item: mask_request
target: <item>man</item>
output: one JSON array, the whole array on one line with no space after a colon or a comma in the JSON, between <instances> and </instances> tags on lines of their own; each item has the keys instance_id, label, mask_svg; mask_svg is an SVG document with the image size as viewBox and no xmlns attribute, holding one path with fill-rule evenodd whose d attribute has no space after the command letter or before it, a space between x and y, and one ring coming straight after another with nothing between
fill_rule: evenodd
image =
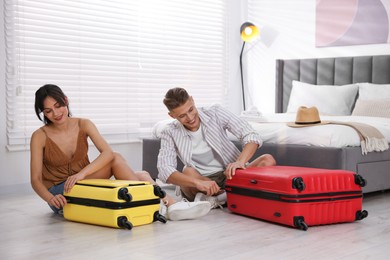
<instances>
[{"instance_id":1,"label":"man","mask_svg":"<svg viewBox=\"0 0 390 260\"><path fill-rule=\"evenodd\" d=\"M180 187L182 195L191 201L209 201L213 209L226 203L226 194L224 190L225 180L233 177L237 168L268 166L277 164L270 154L265 154L257 158L253 162L248 162L262 143L261 138L246 121L240 118L218 105L197 109L193 99L184 88L173 88L167 92L163 101L169 111L169 115L176 120L169 124L161 133L161 147L159 152L157 165L159 172L158 178L164 182L173 184ZM242 141L243 149L241 153L227 135L227 130ZM176 169L177 161L177 155L184 164L184 169L180 171Z\"/></svg>"}]
</instances>

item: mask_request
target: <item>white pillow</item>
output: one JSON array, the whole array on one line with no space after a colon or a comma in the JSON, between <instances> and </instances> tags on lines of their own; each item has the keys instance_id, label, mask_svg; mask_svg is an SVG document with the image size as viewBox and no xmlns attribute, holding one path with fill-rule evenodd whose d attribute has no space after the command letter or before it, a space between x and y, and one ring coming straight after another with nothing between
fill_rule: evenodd
<instances>
[{"instance_id":1,"label":"white pillow","mask_svg":"<svg viewBox=\"0 0 390 260\"><path fill-rule=\"evenodd\" d=\"M363 83L357 83L359 87L359 99L364 100L383 99L390 98L390 84L383 84Z\"/></svg>"},{"instance_id":2,"label":"white pillow","mask_svg":"<svg viewBox=\"0 0 390 260\"><path fill-rule=\"evenodd\" d=\"M159 138L161 137L161 133L169 123L173 122L176 119L165 119L167 120L162 120L158 122L153 126L152 131L152 136L155 138Z\"/></svg>"},{"instance_id":3,"label":"white pillow","mask_svg":"<svg viewBox=\"0 0 390 260\"><path fill-rule=\"evenodd\" d=\"M390 118L390 99L384 99L366 100L362 100L359 98L356 102L355 107L352 113L352 116L362 116L379 117L383 117Z\"/></svg>"},{"instance_id":4,"label":"white pillow","mask_svg":"<svg viewBox=\"0 0 390 260\"><path fill-rule=\"evenodd\" d=\"M354 84L340 86L330 85L314 85L293 80L292 85L293 85L287 109L287 112L291 112L296 113L300 106L312 107L313 106L317 107L321 115L351 115L353 105L355 101L358 90L358 85Z\"/></svg>"}]
</instances>

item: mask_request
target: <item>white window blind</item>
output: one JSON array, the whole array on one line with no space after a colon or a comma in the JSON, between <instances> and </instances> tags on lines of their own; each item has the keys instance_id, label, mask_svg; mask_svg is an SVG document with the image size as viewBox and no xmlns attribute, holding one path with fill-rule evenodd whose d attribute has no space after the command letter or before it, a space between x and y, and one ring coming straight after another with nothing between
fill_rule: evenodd
<instances>
[{"instance_id":1,"label":"white window blind","mask_svg":"<svg viewBox=\"0 0 390 260\"><path fill-rule=\"evenodd\" d=\"M224 104L227 82L226 3L222 0L67 0L5 0L7 124L8 147L10 150L27 149L32 132L42 125L36 116L34 110L34 93L43 84L55 84L61 87L70 100L70 110L74 117L85 117L92 120L109 143L120 143L133 141L149 132L154 123L167 118L167 111L162 102L164 95L169 88L178 86L185 87L194 97L198 106L214 103Z\"/></svg>"}]
</instances>

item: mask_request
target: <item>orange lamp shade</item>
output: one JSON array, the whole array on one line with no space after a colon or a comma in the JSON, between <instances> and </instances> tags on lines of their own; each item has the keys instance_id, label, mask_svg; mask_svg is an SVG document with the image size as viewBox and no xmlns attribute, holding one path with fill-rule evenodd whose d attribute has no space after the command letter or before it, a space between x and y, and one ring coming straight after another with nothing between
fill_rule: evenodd
<instances>
[{"instance_id":1,"label":"orange lamp shade","mask_svg":"<svg viewBox=\"0 0 390 260\"><path fill-rule=\"evenodd\" d=\"M253 24L249 22L246 22L242 24L240 30L242 40L246 42L250 42L259 36L259 31L257 27Z\"/></svg>"}]
</instances>

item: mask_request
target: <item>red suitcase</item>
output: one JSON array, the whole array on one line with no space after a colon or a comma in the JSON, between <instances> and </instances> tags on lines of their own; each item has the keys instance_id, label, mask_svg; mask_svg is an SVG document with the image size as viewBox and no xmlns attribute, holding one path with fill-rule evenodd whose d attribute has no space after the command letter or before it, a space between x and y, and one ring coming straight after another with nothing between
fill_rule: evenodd
<instances>
[{"instance_id":1,"label":"red suitcase","mask_svg":"<svg viewBox=\"0 0 390 260\"><path fill-rule=\"evenodd\" d=\"M367 183L361 176L350 171L340 170L333 170L287 166L269 166L271 167L249 168L236 170L234 177L226 182L228 209L232 212L265 220L295 227L306 231L310 226L346 222L351 222L365 218L368 214L366 210L362 210L362 188Z\"/></svg>"}]
</instances>

